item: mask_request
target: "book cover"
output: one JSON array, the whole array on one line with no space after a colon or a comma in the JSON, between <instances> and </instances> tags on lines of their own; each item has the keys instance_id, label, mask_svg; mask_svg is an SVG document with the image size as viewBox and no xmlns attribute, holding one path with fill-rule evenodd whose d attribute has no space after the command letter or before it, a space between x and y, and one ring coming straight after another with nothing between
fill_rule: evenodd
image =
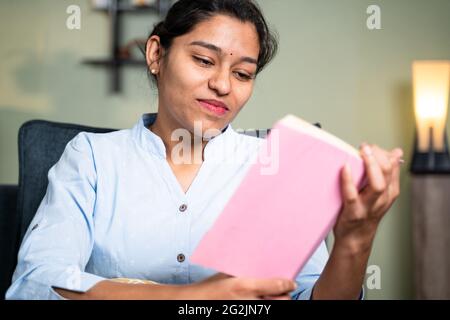
<instances>
[{"instance_id":1,"label":"book cover","mask_svg":"<svg viewBox=\"0 0 450 320\"><path fill-rule=\"evenodd\" d=\"M347 162L350 166L355 184L360 190L364 183L364 164L358 150L331 134L293 115L289 115L275 123L259 152L267 157L267 150L271 151L271 159L277 162L276 170L265 173L263 164L257 160L251 165L242 181L210 229L201 240L190 258L191 262L232 276L262 278L281 277L294 279L333 227L342 206L340 182L341 169Z\"/></svg>"}]
</instances>

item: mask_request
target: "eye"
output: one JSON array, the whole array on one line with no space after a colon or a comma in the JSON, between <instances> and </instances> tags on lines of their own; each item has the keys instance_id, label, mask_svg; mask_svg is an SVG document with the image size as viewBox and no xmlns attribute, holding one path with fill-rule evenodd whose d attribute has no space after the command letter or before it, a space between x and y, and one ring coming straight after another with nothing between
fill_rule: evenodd
<instances>
[{"instance_id":1,"label":"eye","mask_svg":"<svg viewBox=\"0 0 450 320\"><path fill-rule=\"evenodd\" d=\"M240 72L235 72L236 77L240 80L243 81L249 81L253 79L254 79L254 75L250 75L246 73Z\"/></svg>"},{"instance_id":2,"label":"eye","mask_svg":"<svg viewBox=\"0 0 450 320\"><path fill-rule=\"evenodd\" d=\"M206 67L213 66L214 64L214 63L207 59L200 57L196 56L193 56L194 60L200 65L204 67Z\"/></svg>"}]
</instances>

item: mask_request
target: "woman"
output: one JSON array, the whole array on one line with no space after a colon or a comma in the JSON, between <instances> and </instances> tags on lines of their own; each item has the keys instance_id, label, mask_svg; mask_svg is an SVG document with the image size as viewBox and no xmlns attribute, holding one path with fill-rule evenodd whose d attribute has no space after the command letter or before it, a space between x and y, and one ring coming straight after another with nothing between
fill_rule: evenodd
<instances>
[{"instance_id":1,"label":"woman","mask_svg":"<svg viewBox=\"0 0 450 320\"><path fill-rule=\"evenodd\" d=\"M220 212L245 172L246 166L260 144L260 139L235 133L230 124L251 96L256 76L274 56L277 46L258 7L250 0L180 0L170 10L165 21L157 25L147 41L146 56L150 72L156 83L159 96L157 117L144 115L132 129L105 134L80 133L67 146L60 160L49 172L49 183L47 192L25 237L19 253L19 260L7 298L130 299L356 299L361 297L361 288L374 237L380 221L399 193L399 160L403 153L399 148L390 152L364 144L361 149L369 180L368 186L358 194L347 167L342 170L342 190L344 205L334 228L335 241L330 256L322 243L295 280L283 279L253 279L230 277L189 263L189 257L198 242ZM150 280L155 282L138 281L124 283L116 278L130 278ZM184 137L181 150L178 140L173 137ZM224 163L231 158L240 160Z\"/></svg>"}]
</instances>

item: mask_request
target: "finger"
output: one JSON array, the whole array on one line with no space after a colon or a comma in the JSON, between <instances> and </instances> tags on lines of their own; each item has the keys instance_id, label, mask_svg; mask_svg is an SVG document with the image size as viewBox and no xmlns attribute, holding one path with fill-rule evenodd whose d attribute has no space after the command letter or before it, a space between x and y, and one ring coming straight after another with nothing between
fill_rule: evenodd
<instances>
[{"instance_id":1,"label":"finger","mask_svg":"<svg viewBox=\"0 0 450 320\"><path fill-rule=\"evenodd\" d=\"M368 204L373 204L380 196L385 191L386 187L386 182L382 171L377 161L374 156L372 148L366 144L361 145L361 153L365 166L368 183L362 194L364 201L370 203Z\"/></svg>"},{"instance_id":2,"label":"finger","mask_svg":"<svg viewBox=\"0 0 450 320\"><path fill-rule=\"evenodd\" d=\"M355 206L358 199L358 191L353 181L352 172L351 174L351 169L348 163L346 163L342 169L341 180L341 188L342 196L344 204L348 206Z\"/></svg>"},{"instance_id":3,"label":"finger","mask_svg":"<svg viewBox=\"0 0 450 320\"><path fill-rule=\"evenodd\" d=\"M400 160L403 157L404 153L402 149L400 148L394 148L396 149L392 150L391 154L392 152L392 156L393 155L399 158Z\"/></svg>"},{"instance_id":4,"label":"finger","mask_svg":"<svg viewBox=\"0 0 450 320\"><path fill-rule=\"evenodd\" d=\"M295 290L297 286L295 282L291 280L285 279L262 279L257 281L254 291L256 295L261 296L278 296L286 294L288 292Z\"/></svg>"},{"instance_id":5,"label":"finger","mask_svg":"<svg viewBox=\"0 0 450 320\"><path fill-rule=\"evenodd\" d=\"M391 179L392 173L393 165L391 161L392 154L382 149L376 145L373 145L372 148L373 154L375 159L379 165L383 174L385 179L386 185L389 185Z\"/></svg>"},{"instance_id":6,"label":"finger","mask_svg":"<svg viewBox=\"0 0 450 320\"><path fill-rule=\"evenodd\" d=\"M395 149L391 152L392 156L391 159L393 168L391 181L390 184L390 196L393 198L391 199L395 199L399 196L400 192L400 165L401 167L400 159L401 159L403 155L403 151L400 149Z\"/></svg>"},{"instance_id":7,"label":"finger","mask_svg":"<svg viewBox=\"0 0 450 320\"><path fill-rule=\"evenodd\" d=\"M394 148L390 153L391 158L393 158L397 159L397 163L401 164L405 161L401 158L403 158L404 153L402 149L400 148Z\"/></svg>"}]
</instances>

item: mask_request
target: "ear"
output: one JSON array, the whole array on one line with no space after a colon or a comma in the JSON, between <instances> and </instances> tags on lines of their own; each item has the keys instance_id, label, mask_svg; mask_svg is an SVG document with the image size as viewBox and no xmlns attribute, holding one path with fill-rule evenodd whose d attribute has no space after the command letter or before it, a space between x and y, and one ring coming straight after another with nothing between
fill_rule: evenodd
<instances>
[{"instance_id":1,"label":"ear","mask_svg":"<svg viewBox=\"0 0 450 320\"><path fill-rule=\"evenodd\" d=\"M155 35L154 35L148 39L146 46L146 60L148 67L152 72L154 74L155 74L159 73L160 67L160 62L162 55L162 49L159 36Z\"/></svg>"}]
</instances>

